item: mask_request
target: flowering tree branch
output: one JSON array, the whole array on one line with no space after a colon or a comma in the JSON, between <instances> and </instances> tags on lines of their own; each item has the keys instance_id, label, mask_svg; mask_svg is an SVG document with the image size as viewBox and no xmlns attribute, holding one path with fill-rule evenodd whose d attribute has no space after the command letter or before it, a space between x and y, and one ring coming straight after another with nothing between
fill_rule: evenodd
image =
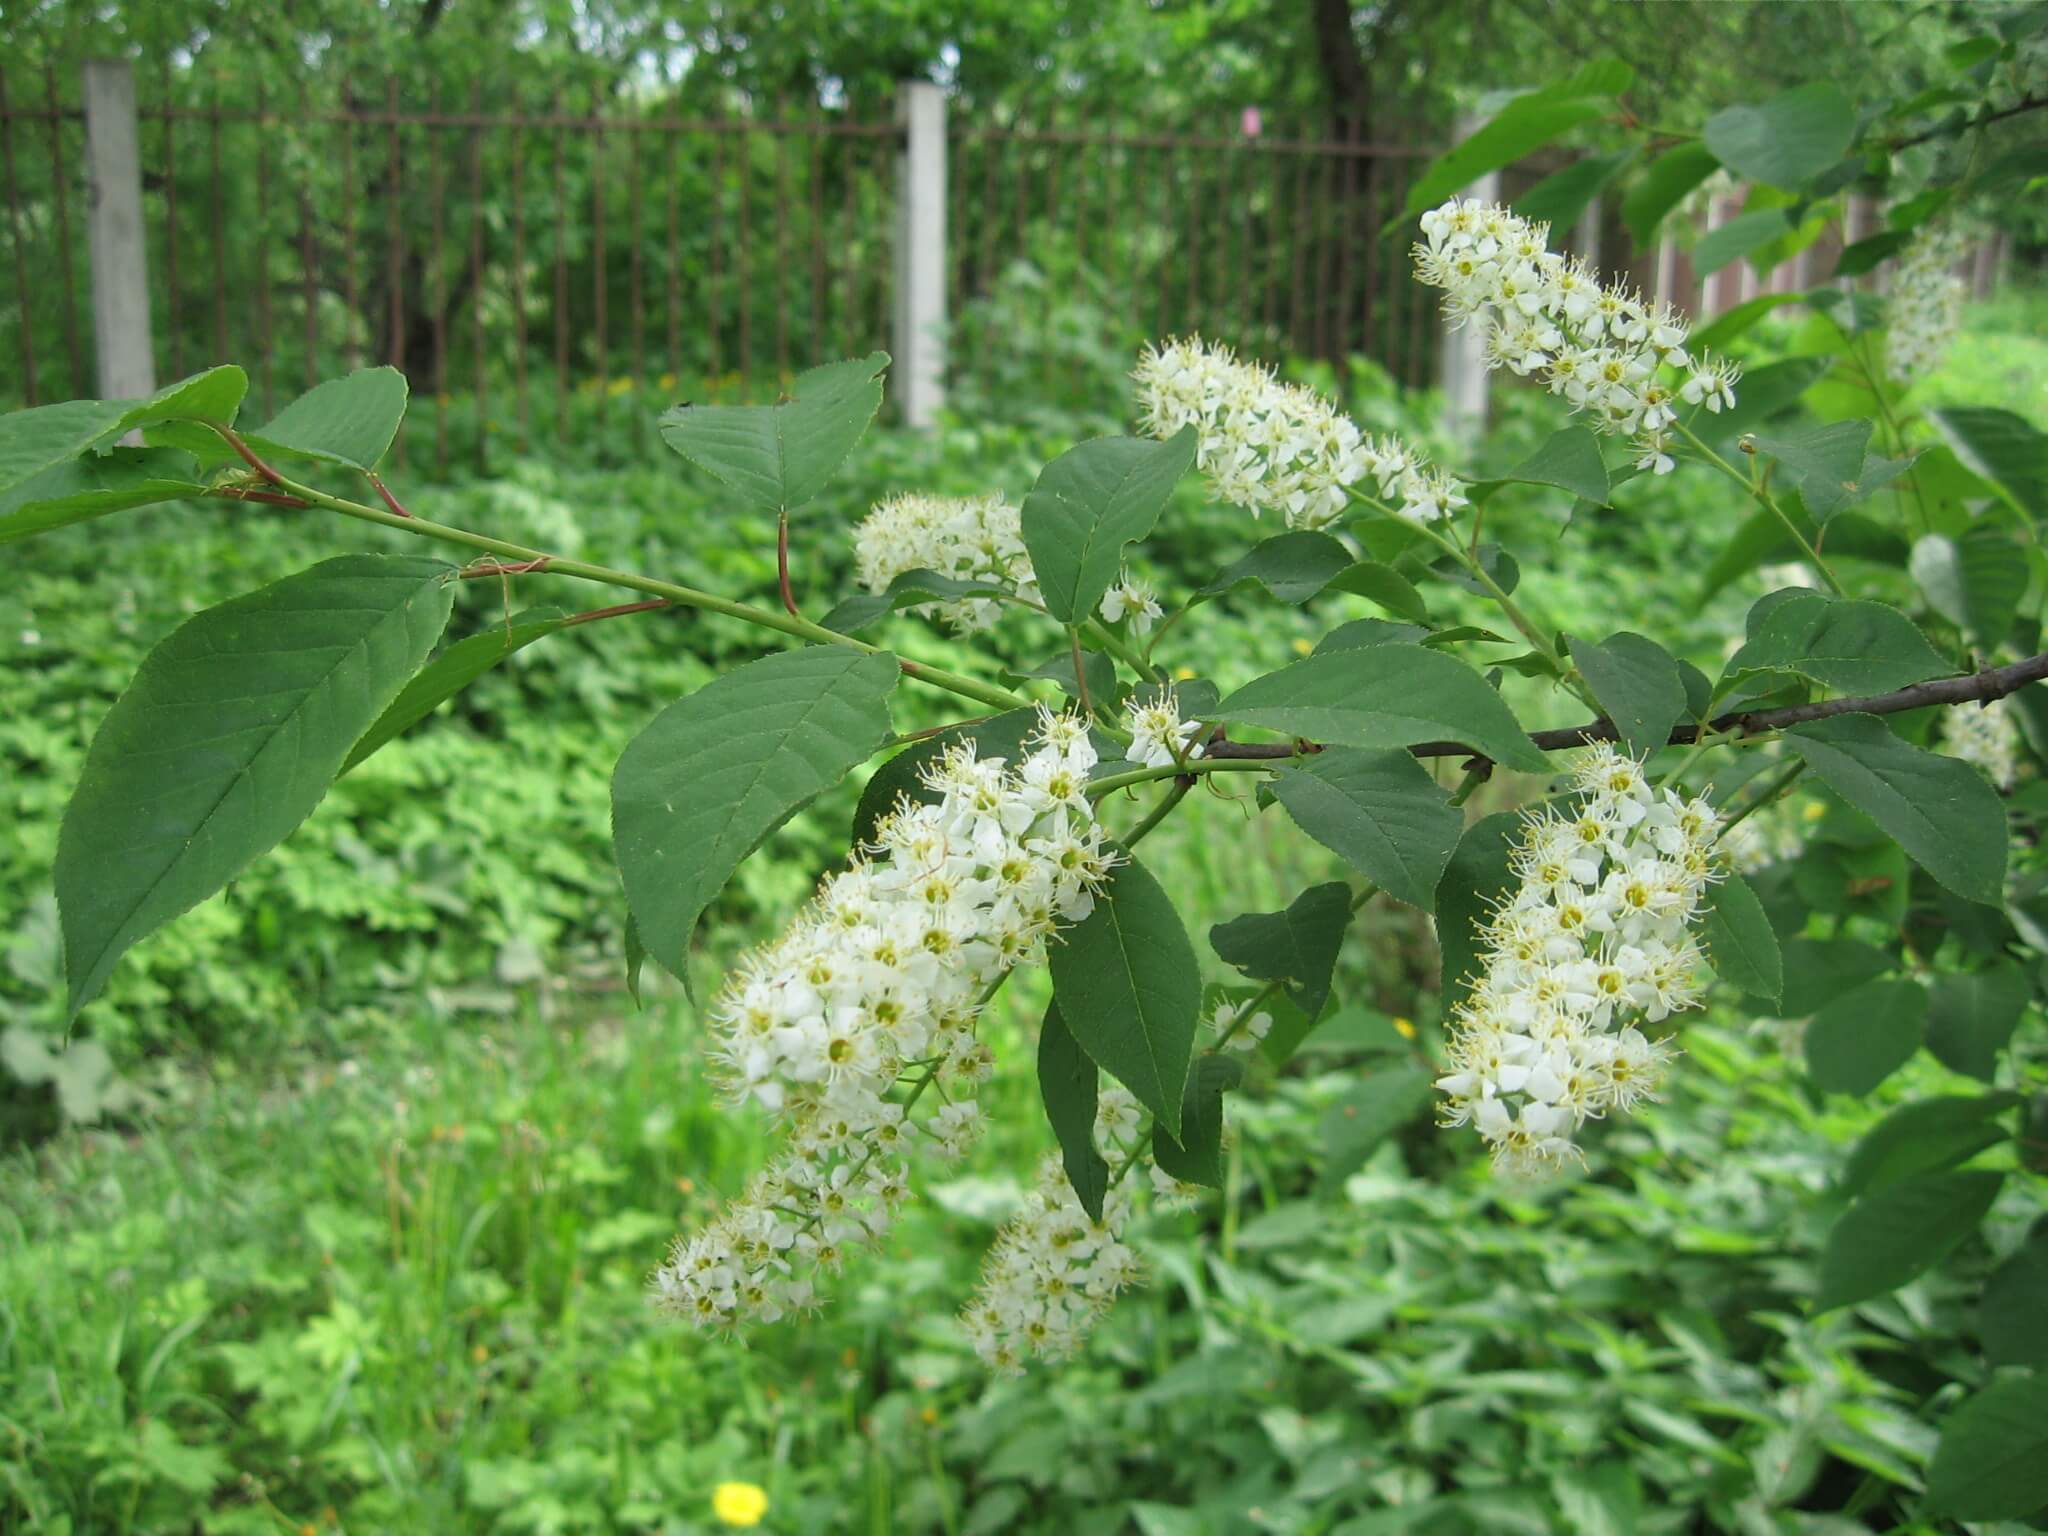
<instances>
[{"instance_id":1,"label":"flowering tree branch","mask_svg":"<svg viewBox=\"0 0 2048 1536\"><path fill-rule=\"evenodd\" d=\"M1917 684L1876 695L1841 698L1764 710L1731 712L1709 721L1704 729L1718 736L1759 734L1848 713L1883 715L1931 706L1994 702L2031 683L2048 679L2048 652L2007 665ZM1619 740L1620 734L1612 722L1604 717L1578 726L1531 732L1531 739L1541 751L1556 751ZM1219 741L1206 746L1205 759L1282 760L1324 750L1320 743L1242 743ZM1455 741L1432 741L1414 744L1409 750L1418 757L1464 756L1481 762L1484 756ZM1667 740L1675 746L1698 741L1703 727L1691 724L1676 727Z\"/></svg>"}]
</instances>

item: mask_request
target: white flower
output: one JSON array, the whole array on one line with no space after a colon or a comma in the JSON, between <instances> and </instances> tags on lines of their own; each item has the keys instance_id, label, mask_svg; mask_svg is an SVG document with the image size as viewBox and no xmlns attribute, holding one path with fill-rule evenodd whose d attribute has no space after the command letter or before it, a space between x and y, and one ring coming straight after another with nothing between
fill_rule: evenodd
<instances>
[{"instance_id":1,"label":"white flower","mask_svg":"<svg viewBox=\"0 0 2048 1536\"><path fill-rule=\"evenodd\" d=\"M1456 1014L1447 1049L1447 1071L1437 1080L1445 1125L1474 1125L1504 1169L1523 1174L1547 1171L1578 1155L1573 1133L1587 1120L1652 1097L1672 1048L1635 1030L1634 1019L1656 1021L1697 1003L1702 956L1689 928L1720 859L1720 819L1709 803L1650 787L1641 762L1603 745L1586 754L1572 774L1578 803L1568 812L1546 808L1527 818L1511 860L1517 884L1486 926L1482 973Z\"/></svg>"},{"instance_id":2,"label":"white flower","mask_svg":"<svg viewBox=\"0 0 2048 1536\"><path fill-rule=\"evenodd\" d=\"M1684 319L1667 305L1651 305L1625 285L1606 285L1581 261L1548 250L1548 226L1523 219L1496 205L1456 198L1421 216L1422 241L1413 248L1417 279L1445 292L1444 307L1453 324L1477 323L1484 329L1487 364L1545 380L1546 386L1583 414L1596 431L1633 436L1638 445L1637 467L1662 474L1674 467L1665 430L1676 421L1675 400L1717 412L1733 405L1738 370L1730 363L1694 358L1688 351ZM1679 386L1660 381L1659 370L1689 370Z\"/></svg>"},{"instance_id":3,"label":"white flower","mask_svg":"<svg viewBox=\"0 0 2048 1536\"><path fill-rule=\"evenodd\" d=\"M1113 624L1128 618L1134 634L1142 636L1149 632L1154 622L1162 616L1162 610L1149 585L1125 572L1117 585L1111 587L1102 598L1100 608L1101 618Z\"/></svg>"},{"instance_id":4,"label":"white flower","mask_svg":"<svg viewBox=\"0 0 2048 1536\"><path fill-rule=\"evenodd\" d=\"M1038 595L1035 575L1021 536L1019 510L995 495L961 499L902 493L877 504L856 531L857 579L871 592L881 594L895 578L911 570L929 570L947 578L1006 588L1035 601ZM964 634L986 628L994 622L1001 603L994 597L970 597L913 605L910 612L933 617Z\"/></svg>"},{"instance_id":5,"label":"white flower","mask_svg":"<svg viewBox=\"0 0 2048 1536\"><path fill-rule=\"evenodd\" d=\"M1193 337L1147 346L1134 371L1142 430L1163 441L1191 425L1197 429L1197 464L1214 499L1250 509L1255 517L1273 510L1292 528L1323 528L1343 520L1351 487L1376 480L1381 498L1391 501L1406 474L1422 468L1422 461L1399 442L1376 443L1362 434L1354 421L1308 389L1279 382L1264 365L1238 360L1229 349Z\"/></svg>"},{"instance_id":6,"label":"white flower","mask_svg":"<svg viewBox=\"0 0 2048 1536\"><path fill-rule=\"evenodd\" d=\"M1135 694L1125 702L1125 724L1133 739L1126 753L1126 760L1148 767L1165 767L1203 754L1203 746L1196 741L1202 730L1201 721L1182 721L1177 700L1170 691L1161 690L1145 698Z\"/></svg>"},{"instance_id":7,"label":"white flower","mask_svg":"<svg viewBox=\"0 0 2048 1536\"><path fill-rule=\"evenodd\" d=\"M1939 364L1961 323L1967 284L1952 271L1963 255L1967 244L1954 228L1923 228L1898 259L1886 303L1886 369L1896 381L1910 382Z\"/></svg>"},{"instance_id":8,"label":"white flower","mask_svg":"<svg viewBox=\"0 0 2048 1536\"><path fill-rule=\"evenodd\" d=\"M741 960L711 1010L717 1060L735 1096L762 1104L787 1130L787 1149L703 1230L681 1239L650 1285L663 1310L721 1331L815 1305L815 1279L881 1238L906 1194L907 1160L925 1146L938 1158L957 1157L984 1123L970 1091L992 1071L992 1056L974 1033L983 998L1007 969L1038 957L1055 928L1084 914L1114 861L1084 791L1096 757L1082 725L1047 712L1021 764L979 757L970 743L952 748L922 774L929 801L901 800L846 871L825 878L814 901L779 939Z\"/></svg>"},{"instance_id":9,"label":"white flower","mask_svg":"<svg viewBox=\"0 0 2048 1536\"><path fill-rule=\"evenodd\" d=\"M1999 790L2011 790L2018 773L2020 730L2006 700L2000 699L1977 707L1961 706L1948 709L1942 717L1942 747L1947 753L1978 768Z\"/></svg>"}]
</instances>

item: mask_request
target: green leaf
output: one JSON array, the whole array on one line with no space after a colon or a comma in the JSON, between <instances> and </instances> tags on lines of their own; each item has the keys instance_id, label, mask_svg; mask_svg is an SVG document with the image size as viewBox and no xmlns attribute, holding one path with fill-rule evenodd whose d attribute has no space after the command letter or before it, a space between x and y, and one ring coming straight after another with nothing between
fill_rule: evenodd
<instances>
[{"instance_id":1,"label":"green leaf","mask_svg":"<svg viewBox=\"0 0 2048 1536\"><path fill-rule=\"evenodd\" d=\"M1440 987L1442 1014L1448 1018L1483 970L1481 931L1492 920L1494 909L1516 882L1510 862L1523 818L1511 810L1490 815L1466 829L1439 883L1434 922L1442 958Z\"/></svg>"},{"instance_id":2,"label":"green leaf","mask_svg":"<svg viewBox=\"0 0 2048 1536\"><path fill-rule=\"evenodd\" d=\"M1731 873L1711 889L1704 927L1704 937L1710 961L1719 978L1750 996L1759 997L1777 1005L1782 999L1784 988L1784 963L1775 932L1754 892L1741 876Z\"/></svg>"},{"instance_id":3,"label":"green leaf","mask_svg":"<svg viewBox=\"0 0 2048 1536\"><path fill-rule=\"evenodd\" d=\"M816 647L773 654L742 666L665 708L638 734L619 759L612 781L614 846L627 897L648 953L681 979L696 920L744 859L801 807L879 749L892 730L887 702L900 674L896 657L886 652L862 655L836 647Z\"/></svg>"},{"instance_id":4,"label":"green leaf","mask_svg":"<svg viewBox=\"0 0 2048 1536\"><path fill-rule=\"evenodd\" d=\"M1966 468L2003 490L2016 508L2030 518L2038 518L2048 511L2048 438L2015 412L1993 407L1947 407L1926 414Z\"/></svg>"},{"instance_id":5,"label":"green leaf","mask_svg":"<svg viewBox=\"0 0 2048 1536\"><path fill-rule=\"evenodd\" d=\"M1971 190L1976 193L1993 193L2024 187L2039 178L2048 177L2048 144L2031 144L2013 149L1994 159L1972 180Z\"/></svg>"},{"instance_id":6,"label":"green leaf","mask_svg":"<svg viewBox=\"0 0 2048 1536\"><path fill-rule=\"evenodd\" d=\"M1119 1080L1176 1136L1181 1130L1182 1096L1188 1078L1201 995L1197 958L1168 895L1150 873L1133 858L1115 868L1089 915L1063 933L1049 948L1054 997L1072 1034L1096 1064Z\"/></svg>"},{"instance_id":7,"label":"green leaf","mask_svg":"<svg viewBox=\"0 0 2048 1536\"><path fill-rule=\"evenodd\" d=\"M267 425L243 436L261 453L292 455L367 471L373 469L391 447L407 408L408 384L397 368L385 366L356 370L343 378L323 382L293 401Z\"/></svg>"},{"instance_id":8,"label":"green leaf","mask_svg":"<svg viewBox=\"0 0 2048 1536\"><path fill-rule=\"evenodd\" d=\"M1894 968L1893 958L1873 946L1850 940L1822 940L1793 938L1782 945L1784 990L1781 1006L1785 1018L1802 1018L1816 1013L1833 998Z\"/></svg>"},{"instance_id":9,"label":"green leaf","mask_svg":"<svg viewBox=\"0 0 2048 1536\"><path fill-rule=\"evenodd\" d=\"M1459 840L1464 820L1445 792L1412 754L1398 749L1374 751L1332 747L1276 774L1272 791L1302 830L1396 898L1426 910L1432 908L1442 875Z\"/></svg>"},{"instance_id":10,"label":"green leaf","mask_svg":"<svg viewBox=\"0 0 2048 1536\"><path fill-rule=\"evenodd\" d=\"M1519 483L1561 488L1595 505L1605 505L1610 495L1610 483L1596 437L1587 427L1570 426L1553 433L1537 451L1501 477L1475 482L1470 488L1473 500L1482 500L1503 484Z\"/></svg>"},{"instance_id":11,"label":"green leaf","mask_svg":"<svg viewBox=\"0 0 2048 1536\"><path fill-rule=\"evenodd\" d=\"M1219 705L1221 719L1344 745L1373 748L1399 747L1440 738L1452 739L1511 768L1545 773L1550 766L1496 692L1476 671L1449 655L1417 645L1393 644L1315 654L1244 685Z\"/></svg>"},{"instance_id":12,"label":"green leaf","mask_svg":"<svg viewBox=\"0 0 2048 1536\"><path fill-rule=\"evenodd\" d=\"M1821 1260L1816 1311L1826 1311L1888 1293L1934 1265L1976 1230L1998 1193L2003 1174L1983 1171L1947 1171L1915 1176L1854 1201L1836 1221L1827 1238Z\"/></svg>"},{"instance_id":13,"label":"green leaf","mask_svg":"<svg viewBox=\"0 0 2048 1536\"><path fill-rule=\"evenodd\" d=\"M1312 654L1320 654L1331 650L1354 649L1390 643L1425 642L1431 638L1430 632L1422 626L1369 618L1350 621L1329 632L1317 643Z\"/></svg>"},{"instance_id":14,"label":"green leaf","mask_svg":"<svg viewBox=\"0 0 2048 1536\"><path fill-rule=\"evenodd\" d=\"M1842 1187L1851 1195L1871 1194L1908 1178L1953 1167L2008 1137L2011 1132L1997 1123L1997 1117L2021 1102L2019 1094L2002 1092L1977 1095L1944 1096L1910 1102L1893 1111L1863 1136L1851 1153L1842 1173Z\"/></svg>"},{"instance_id":15,"label":"green leaf","mask_svg":"<svg viewBox=\"0 0 2048 1536\"><path fill-rule=\"evenodd\" d=\"M1790 671L1849 694L1878 693L1953 674L1956 668L1936 652L1916 626L1900 612L1881 603L1832 598L1817 592L1800 591L1775 603L1725 669L1723 687L1749 672Z\"/></svg>"},{"instance_id":16,"label":"green leaf","mask_svg":"<svg viewBox=\"0 0 2048 1536\"><path fill-rule=\"evenodd\" d=\"M1076 446L1046 465L1021 508L1022 533L1048 611L1061 623L1079 623L1093 615L1102 597L1118 578L1126 546L1148 536L1173 489L1194 462L1197 434L1191 425L1164 442L1128 437L1099 438Z\"/></svg>"},{"instance_id":17,"label":"green leaf","mask_svg":"<svg viewBox=\"0 0 2048 1536\"><path fill-rule=\"evenodd\" d=\"M171 449L116 447L104 453L88 453L65 460L0 493L0 546L89 519L160 502L198 497L205 489L191 455Z\"/></svg>"},{"instance_id":18,"label":"green leaf","mask_svg":"<svg viewBox=\"0 0 2048 1536\"><path fill-rule=\"evenodd\" d=\"M842 634L853 634L873 624L891 612L935 601L943 602L965 598L1012 596L1012 589L999 584L953 578L929 570L917 569L899 573L882 593L856 593L841 601L820 621L824 627Z\"/></svg>"},{"instance_id":19,"label":"green leaf","mask_svg":"<svg viewBox=\"0 0 2048 1536\"><path fill-rule=\"evenodd\" d=\"M446 623L451 603L448 564L424 558L362 555L333 559L192 617L155 648L98 729L62 823L55 868L73 1016L98 993L122 952L215 891L298 826L325 795L351 748L423 662Z\"/></svg>"},{"instance_id":20,"label":"green leaf","mask_svg":"<svg viewBox=\"0 0 2048 1536\"><path fill-rule=\"evenodd\" d=\"M1611 109L1611 98L1626 87L1632 72L1615 60L1599 60L1565 82L1515 97L1474 133L1433 161L1410 188L1403 212L1409 218L1457 194L1484 174L1513 162L1576 127L1605 116Z\"/></svg>"},{"instance_id":21,"label":"green leaf","mask_svg":"<svg viewBox=\"0 0 2048 1536\"><path fill-rule=\"evenodd\" d=\"M1096 1148L1094 1136L1099 1095L1099 1070L1071 1035L1055 1003L1048 1007L1041 1029L1037 1065L1042 1100L1060 1148L1066 1176L1079 1202L1091 1218L1100 1222L1108 1183L1108 1166Z\"/></svg>"},{"instance_id":22,"label":"green leaf","mask_svg":"<svg viewBox=\"0 0 2048 1536\"><path fill-rule=\"evenodd\" d=\"M1804 1048L1809 1076L1822 1091L1865 1096L1916 1052L1922 1041L1928 1002L1926 989L1915 981L1869 981L1834 999L1810 1020L1805 1033Z\"/></svg>"},{"instance_id":23,"label":"green leaf","mask_svg":"<svg viewBox=\"0 0 2048 1536\"><path fill-rule=\"evenodd\" d=\"M1787 90L1759 105L1740 105L1726 108L1709 119L1703 128L1703 142L1719 161L1740 178L1794 190L1836 165L1846 154L1857 130L1855 108L1839 87L1823 80Z\"/></svg>"},{"instance_id":24,"label":"green leaf","mask_svg":"<svg viewBox=\"0 0 2048 1536\"><path fill-rule=\"evenodd\" d=\"M1744 376L1735 406L1718 414L1696 413L1690 426L1710 444L1730 444L1743 433L1750 432L1797 401L1799 397L1829 371L1830 359L1823 357L1793 357L1750 370Z\"/></svg>"},{"instance_id":25,"label":"green leaf","mask_svg":"<svg viewBox=\"0 0 2048 1536\"><path fill-rule=\"evenodd\" d=\"M1244 1062L1235 1055L1209 1054L1197 1059L1188 1075L1177 1132L1170 1135L1163 1120L1154 1125L1152 1141L1154 1160L1169 1175L1182 1181L1221 1189L1224 1179L1222 1156L1222 1095L1241 1084Z\"/></svg>"},{"instance_id":26,"label":"green leaf","mask_svg":"<svg viewBox=\"0 0 2048 1536\"><path fill-rule=\"evenodd\" d=\"M1931 533L1914 542L1908 568L1932 608L1987 647L1997 646L2010 632L2028 585L2028 567L2020 546L2006 532L1985 523L1967 529L1958 539Z\"/></svg>"},{"instance_id":27,"label":"green leaf","mask_svg":"<svg viewBox=\"0 0 2048 1536\"><path fill-rule=\"evenodd\" d=\"M159 421L182 417L203 417L230 423L247 389L246 375L238 368L224 365L173 383L146 400L70 401L0 416L0 494L5 492L107 439Z\"/></svg>"},{"instance_id":28,"label":"green leaf","mask_svg":"<svg viewBox=\"0 0 2048 1536\"><path fill-rule=\"evenodd\" d=\"M1873 428L1868 420L1851 420L1831 423L1777 436L1757 436L1756 449L1779 460L1800 490L1805 508L1818 524L1863 494L1859 484L1867 456L1867 447Z\"/></svg>"},{"instance_id":29,"label":"green leaf","mask_svg":"<svg viewBox=\"0 0 2048 1536\"><path fill-rule=\"evenodd\" d=\"M1642 635L1623 631L1597 643L1574 641L1570 658L1585 679L1597 703L1615 725L1632 752L1646 756L1664 745L1686 707L1686 689L1675 660L1660 646Z\"/></svg>"},{"instance_id":30,"label":"green leaf","mask_svg":"<svg viewBox=\"0 0 2048 1536\"><path fill-rule=\"evenodd\" d=\"M1365 597L1398 618L1425 625L1431 621L1425 600L1411 582L1390 566L1368 561L1351 565L1330 580L1329 589Z\"/></svg>"},{"instance_id":31,"label":"green leaf","mask_svg":"<svg viewBox=\"0 0 2048 1536\"><path fill-rule=\"evenodd\" d=\"M1318 1181L1327 1191L1361 1168L1383 1140L1424 1110L1431 1098L1431 1080L1427 1072L1403 1063L1365 1076L1324 1115L1318 1132L1324 1155Z\"/></svg>"},{"instance_id":32,"label":"green leaf","mask_svg":"<svg viewBox=\"0 0 2048 1536\"><path fill-rule=\"evenodd\" d=\"M563 628L568 616L553 607L527 609L504 625L466 638L447 648L409 682L350 751L340 771L345 774L515 652Z\"/></svg>"},{"instance_id":33,"label":"green leaf","mask_svg":"<svg viewBox=\"0 0 2048 1536\"><path fill-rule=\"evenodd\" d=\"M1938 972L1931 988L1926 1043L1931 1054L1951 1069L1986 1082L1993 1080L1999 1055L2012 1036L2032 996L2032 985L2018 965L2006 959L1974 972Z\"/></svg>"},{"instance_id":34,"label":"green leaf","mask_svg":"<svg viewBox=\"0 0 2048 1536\"><path fill-rule=\"evenodd\" d=\"M1638 248L1646 249L1655 243L1658 228L1665 216L1720 167L1717 159L1704 143L1693 141L1680 144L1658 156L1622 201L1622 215Z\"/></svg>"},{"instance_id":35,"label":"green leaf","mask_svg":"<svg viewBox=\"0 0 2048 1536\"><path fill-rule=\"evenodd\" d=\"M1989 1276L1979 1305L1978 1330L1988 1362L1995 1367L2022 1367L2048 1373L2048 1328L2041 1325L2048 1316L2048 1224L2037 1222L2019 1249Z\"/></svg>"},{"instance_id":36,"label":"green leaf","mask_svg":"<svg viewBox=\"0 0 2048 1536\"><path fill-rule=\"evenodd\" d=\"M1702 278L1755 251L1788 232L1791 226L1784 209L1765 209L1741 214L1715 227L1699 240L1692 253L1692 262L1695 275Z\"/></svg>"},{"instance_id":37,"label":"green leaf","mask_svg":"<svg viewBox=\"0 0 2048 1536\"><path fill-rule=\"evenodd\" d=\"M2048 1376L2018 1375L1997 1378L1959 1405L1943 1423L1941 1436L1928 1470L1927 1501L1932 1508L1960 1520L1979 1521L2033 1518L2048 1504Z\"/></svg>"},{"instance_id":38,"label":"green leaf","mask_svg":"<svg viewBox=\"0 0 2048 1536\"><path fill-rule=\"evenodd\" d=\"M1312 886L1281 912L1244 914L1210 928L1209 939L1217 955L1250 979L1283 981L1286 995L1312 1020L1320 1015L1328 999L1335 964L1351 922L1351 890L1341 881Z\"/></svg>"},{"instance_id":39,"label":"green leaf","mask_svg":"<svg viewBox=\"0 0 2048 1536\"><path fill-rule=\"evenodd\" d=\"M1514 201L1513 212L1528 221L1548 223L1556 230L1568 230L1606 186L1637 157L1634 149L1604 155L1584 157L1544 178Z\"/></svg>"},{"instance_id":40,"label":"green leaf","mask_svg":"<svg viewBox=\"0 0 2048 1536\"><path fill-rule=\"evenodd\" d=\"M1195 593L1198 599L1217 596L1254 581L1283 603L1302 604L1326 589L1332 580L1352 566L1351 556L1343 544L1326 533L1310 530L1294 530L1263 541Z\"/></svg>"},{"instance_id":41,"label":"green leaf","mask_svg":"<svg viewBox=\"0 0 2048 1536\"><path fill-rule=\"evenodd\" d=\"M1083 649L1079 679L1085 679L1088 699L1099 708L1115 702L1120 692L1115 663L1105 652ZM1082 695L1070 648L1054 654L1036 667L1022 672L1003 671L1004 681L1012 685L1026 681L1043 680L1054 682L1069 698L1078 701Z\"/></svg>"},{"instance_id":42,"label":"green leaf","mask_svg":"<svg viewBox=\"0 0 2048 1536\"><path fill-rule=\"evenodd\" d=\"M1867 273L1902 250L1911 238L1906 232L1886 231L1859 240L1845 247L1840 254L1833 276L1838 280Z\"/></svg>"},{"instance_id":43,"label":"green leaf","mask_svg":"<svg viewBox=\"0 0 2048 1536\"><path fill-rule=\"evenodd\" d=\"M820 366L796 376L782 402L771 406L686 405L673 408L661 417L660 433L672 448L762 509L780 513L796 509L815 497L860 439L879 408L883 391L881 378L891 359L879 350L864 358Z\"/></svg>"},{"instance_id":44,"label":"green leaf","mask_svg":"<svg viewBox=\"0 0 2048 1536\"><path fill-rule=\"evenodd\" d=\"M2002 898L2007 848L2007 824L2002 802L1986 780L1969 764L1907 745L1874 715L1846 714L1789 729L1785 740L1820 779L1878 824L1928 873L1959 896L1996 906Z\"/></svg>"},{"instance_id":45,"label":"green leaf","mask_svg":"<svg viewBox=\"0 0 2048 1536\"><path fill-rule=\"evenodd\" d=\"M1692 331L1687 342L1688 349L1696 356L1704 352L1723 350L1735 339L1748 331L1767 314L1777 308L1803 302L1803 295L1795 293L1765 293L1736 305L1718 315L1710 322Z\"/></svg>"}]
</instances>

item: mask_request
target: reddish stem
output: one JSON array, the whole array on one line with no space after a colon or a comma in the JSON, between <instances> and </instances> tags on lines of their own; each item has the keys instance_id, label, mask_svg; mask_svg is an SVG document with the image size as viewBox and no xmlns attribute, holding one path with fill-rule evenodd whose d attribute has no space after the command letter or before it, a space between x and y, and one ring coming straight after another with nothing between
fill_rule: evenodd
<instances>
[{"instance_id":1,"label":"reddish stem","mask_svg":"<svg viewBox=\"0 0 2048 1536\"><path fill-rule=\"evenodd\" d=\"M400 503L382 480L380 476L373 471L366 471L366 477L390 511L401 517L409 518L413 515Z\"/></svg>"},{"instance_id":2,"label":"reddish stem","mask_svg":"<svg viewBox=\"0 0 2048 1536\"><path fill-rule=\"evenodd\" d=\"M789 569L788 518L786 510L779 515L777 549L779 594L785 609L794 617L802 617L793 595Z\"/></svg>"},{"instance_id":3,"label":"reddish stem","mask_svg":"<svg viewBox=\"0 0 2048 1536\"><path fill-rule=\"evenodd\" d=\"M256 472L264 479L273 484L282 483L283 477L254 452L242 438L229 425L216 421L208 420L204 423L213 430Z\"/></svg>"},{"instance_id":4,"label":"reddish stem","mask_svg":"<svg viewBox=\"0 0 2048 1536\"><path fill-rule=\"evenodd\" d=\"M564 628L629 614L660 609L672 606L667 598L658 598L592 610L576 614L563 621Z\"/></svg>"}]
</instances>

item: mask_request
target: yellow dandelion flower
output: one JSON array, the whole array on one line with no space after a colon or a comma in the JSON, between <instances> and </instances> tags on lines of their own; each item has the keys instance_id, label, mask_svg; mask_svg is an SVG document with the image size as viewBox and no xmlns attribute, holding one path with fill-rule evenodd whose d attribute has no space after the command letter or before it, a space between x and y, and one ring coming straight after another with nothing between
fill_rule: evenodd
<instances>
[{"instance_id":1,"label":"yellow dandelion flower","mask_svg":"<svg viewBox=\"0 0 2048 1536\"><path fill-rule=\"evenodd\" d=\"M730 1481L719 1483L713 1491L712 1506L714 1515L721 1524L737 1527L751 1527L759 1524L770 1504L765 1489L753 1483Z\"/></svg>"}]
</instances>

